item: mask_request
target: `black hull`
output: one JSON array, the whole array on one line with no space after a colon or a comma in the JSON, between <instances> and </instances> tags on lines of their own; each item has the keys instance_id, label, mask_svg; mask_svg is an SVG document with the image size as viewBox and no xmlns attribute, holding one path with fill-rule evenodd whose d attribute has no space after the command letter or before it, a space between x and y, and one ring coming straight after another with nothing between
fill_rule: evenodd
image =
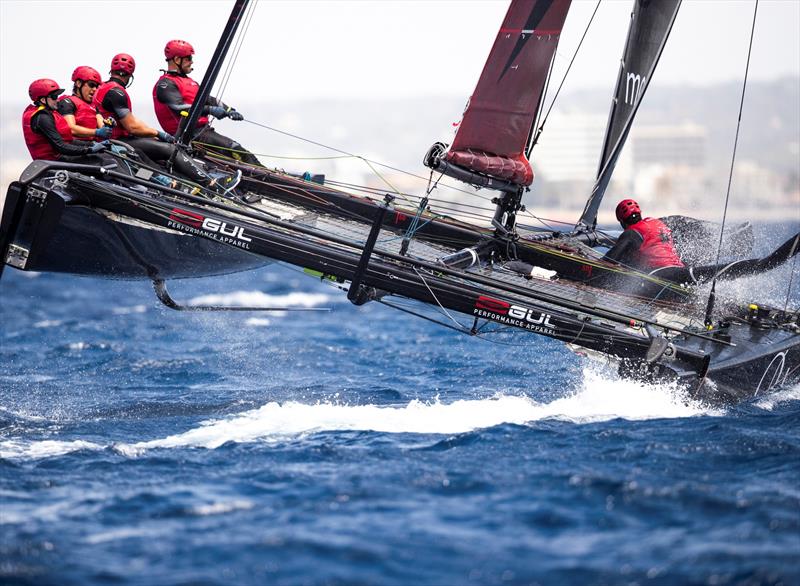
<instances>
[{"instance_id":1,"label":"black hull","mask_svg":"<svg viewBox=\"0 0 800 586\"><path fill-rule=\"evenodd\" d=\"M112 220L85 206L67 206L49 244L31 265L29 270L57 272L117 279L159 279L192 278L220 275L255 269L269 264L269 260L223 244L195 237Z\"/></svg>"},{"instance_id":2,"label":"black hull","mask_svg":"<svg viewBox=\"0 0 800 586\"><path fill-rule=\"evenodd\" d=\"M0 230L0 249L4 254L15 232L26 225L30 233L27 237L29 254L23 263L7 263L31 271L57 272L116 279L155 279L194 278L227 274L258 268L270 264L270 260L218 242L162 228L156 224L133 221L131 217L115 213L114 206L91 206L92 190L60 186L51 179L32 189L43 195L48 192L48 200L28 197L26 180L47 172L49 162L35 161L23 172L22 183L12 183L7 193Z\"/></svg>"},{"instance_id":3,"label":"black hull","mask_svg":"<svg viewBox=\"0 0 800 586\"><path fill-rule=\"evenodd\" d=\"M798 334L792 331L758 328L745 323L731 325L731 339L736 345L715 349L710 342L701 341L694 346L698 351L711 353L712 360L705 380L696 384L693 394L711 403L733 403L761 397L776 389L797 383L800 379L800 342Z\"/></svg>"}]
</instances>

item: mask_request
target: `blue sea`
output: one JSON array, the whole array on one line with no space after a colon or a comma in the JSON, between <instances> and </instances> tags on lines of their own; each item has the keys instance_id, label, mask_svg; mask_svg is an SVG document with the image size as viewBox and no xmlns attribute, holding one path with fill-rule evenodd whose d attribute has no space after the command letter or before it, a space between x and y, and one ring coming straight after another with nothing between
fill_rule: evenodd
<instances>
[{"instance_id":1,"label":"blue sea","mask_svg":"<svg viewBox=\"0 0 800 586\"><path fill-rule=\"evenodd\" d=\"M795 386L732 408L714 408L686 399L680 389L627 382L548 339L522 335L479 340L373 303L354 308L337 289L289 268L275 266L244 274L170 284L173 297L184 302L329 308L324 312L246 313L179 313L159 305L149 284L5 270L0 287L0 582L5 585L275 585L648 584L800 584L800 387Z\"/></svg>"}]
</instances>

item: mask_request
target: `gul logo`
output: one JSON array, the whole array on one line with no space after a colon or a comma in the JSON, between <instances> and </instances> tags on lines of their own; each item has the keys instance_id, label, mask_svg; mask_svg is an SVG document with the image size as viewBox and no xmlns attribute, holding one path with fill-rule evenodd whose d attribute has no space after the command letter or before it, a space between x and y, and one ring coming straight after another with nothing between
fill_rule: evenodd
<instances>
[{"instance_id":1,"label":"gul logo","mask_svg":"<svg viewBox=\"0 0 800 586\"><path fill-rule=\"evenodd\" d=\"M202 223L205 218L201 215L176 208L174 208L169 218L169 219L179 223L198 228L202 228Z\"/></svg>"},{"instance_id":2,"label":"gul logo","mask_svg":"<svg viewBox=\"0 0 800 586\"><path fill-rule=\"evenodd\" d=\"M476 309L481 309L494 312L503 315L507 314L511 304L509 303L484 296L480 296L477 300L475 306Z\"/></svg>"},{"instance_id":3,"label":"gul logo","mask_svg":"<svg viewBox=\"0 0 800 586\"><path fill-rule=\"evenodd\" d=\"M525 322L526 324L539 325L550 328L556 328L550 321L551 316L545 313L485 296L479 296L475 304L475 310L481 310Z\"/></svg>"},{"instance_id":4,"label":"gul logo","mask_svg":"<svg viewBox=\"0 0 800 586\"><path fill-rule=\"evenodd\" d=\"M238 226L211 218L207 218L201 215L174 207L169 219L178 223L196 228L201 229L220 234L247 242L252 242L251 238L245 236L243 227Z\"/></svg>"}]
</instances>

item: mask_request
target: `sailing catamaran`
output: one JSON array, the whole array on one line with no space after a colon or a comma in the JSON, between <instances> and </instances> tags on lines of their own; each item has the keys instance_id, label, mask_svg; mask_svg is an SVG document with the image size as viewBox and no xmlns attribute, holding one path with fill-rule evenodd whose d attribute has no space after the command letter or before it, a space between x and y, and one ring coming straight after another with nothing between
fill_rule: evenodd
<instances>
[{"instance_id":1,"label":"sailing catamaran","mask_svg":"<svg viewBox=\"0 0 800 586\"><path fill-rule=\"evenodd\" d=\"M200 190L164 187L148 181L150 174L163 172L117 154L113 166L34 161L9 188L0 226L0 259L17 269L152 280L159 299L173 309L224 310L220 307L187 308L168 296L167 279L215 275L254 268L275 261L296 265L343 288L352 303L378 302L478 337L509 330L533 332L618 361L623 375L680 381L696 396L713 403L733 402L759 395L800 378L800 311L753 304L707 303L690 287L603 260L596 248L614 241L596 230L597 210L680 6L680 0L635 1L596 183L574 230L560 232L532 230L518 224L523 194L534 178L529 158L540 129L537 122L570 0L513 0L451 146L436 143L423 159L433 173L498 192L490 228L430 211L430 187L416 207L403 207L391 193L382 198L358 195L278 171L250 165L195 147L196 161L210 168L242 172L241 196L226 198ZM768 257L699 267L694 276L700 282L762 273L794 257L800 244L798 234ZM249 3L237 0L194 103L201 105L211 89ZM188 149L200 108L195 107L179 129L179 142ZM423 303L432 313L406 303L407 299ZM470 323L462 324L453 314L469 315Z\"/></svg>"}]
</instances>

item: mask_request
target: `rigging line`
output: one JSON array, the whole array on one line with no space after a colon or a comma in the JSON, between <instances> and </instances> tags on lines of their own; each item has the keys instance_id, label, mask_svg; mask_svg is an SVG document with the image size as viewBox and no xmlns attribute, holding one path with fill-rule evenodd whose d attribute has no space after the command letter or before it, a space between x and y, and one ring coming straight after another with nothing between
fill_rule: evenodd
<instances>
[{"instance_id":1,"label":"rigging line","mask_svg":"<svg viewBox=\"0 0 800 586\"><path fill-rule=\"evenodd\" d=\"M446 328L451 329L463 334L469 334L469 331L464 329L463 327L456 327L442 321L437 320L423 314L386 301L382 299L376 299L377 302L383 305L402 312L407 313L418 318L425 320Z\"/></svg>"},{"instance_id":2,"label":"rigging line","mask_svg":"<svg viewBox=\"0 0 800 586\"><path fill-rule=\"evenodd\" d=\"M493 213L493 209L484 207L441 198L432 198L428 197L428 202L436 202L440 207L457 211L461 211L468 213L464 208L474 209L482 212ZM332 185L373 195L377 198L382 200L382 195L386 192L377 188L340 181L333 179L326 178L326 185ZM424 196L406 193L404 193L405 199L422 200ZM473 212L472 215L488 220L488 216L484 216Z\"/></svg>"},{"instance_id":3,"label":"rigging line","mask_svg":"<svg viewBox=\"0 0 800 586\"><path fill-rule=\"evenodd\" d=\"M228 52L229 59L226 60L225 64L225 68L221 73L221 75L218 79L218 83L214 85L219 88L217 98L221 101L225 91L228 79L231 73L233 65L235 61L235 56L232 56L232 52L235 52L236 48L240 43L242 38L242 29L240 25L237 28L233 42L233 50ZM239 23L247 21L247 15L252 8L252 4L248 4Z\"/></svg>"},{"instance_id":4,"label":"rigging line","mask_svg":"<svg viewBox=\"0 0 800 586\"><path fill-rule=\"evenodd\" d=\"M548 224L560 224L566 226L571 226L574 224L572 222L568 222L561 220L539 216L527 209L525 209L518 214L528 216L532 219L543 224L549 228L547 229L552 229ZM516 224L518 227L531 229L532 227L521 223Z\"/></svg>"},{"instance_id":5,"label":"rigging line","mask_svg":"<svg viewBox=\"0 0 800 586\"><path fill-rule=\"evenodd\" d=\"M735 136L725 200L722 221L715 263L718 267L722 249L723 237L727 215L731 187L742 116L750 63L759 0L755 0L753 16L743 84L742 89ZM720 274L720 270L715 270L706 310L705 322L707 326L710 325L711 314L713 313L715 300L715 289L718 275Z\"/></svg>"},{"instance_id":6,"label":"rigging line","mask_svg":"<svg viewBox=\"0 0 800 586\"><path fill-rule=\"evenodd\" d=\"M797 262L798 255L795 255L793 262L788 285L786 298L783 310L785 314L787 310L791 292L795 270Z\"/></svg>"},{"instance_id":7,"label":"rigging line","mask_svg":"<svg viewBox=\"0 0 800 586\"><path fill-rule=\"evenodd\" d=\"M282 156L265 153L261 153L250 151L246 151L243 149L236 149L228 147L224 147L202 142L197 140L193 140L192 144L206 147L210 147L216 150L230 151L231 153L242 154L249 152L257 156L277 159L294 160L330 160L351 158L351 156L347 155L323 157L302 157ZM237 159L230 159L235 161Z\"/></svg>"},{"instance_id":8,"label":"rigging line","mask_svg":"<svg viewBox=\"0 0 800 586\"><path fill-rule=\"evenodd\" d=\"M543 131L546 122L551 112L580 49L598 10L601 0L598 0L593 13L569 64L567 69L555 94L540 126L536 131L534 138L526 154L528 159L533 148L538 142L538 140Z\"/></svg>"},{"instance_id":9,"label":"rigging line","mask_svg":"<svg viewBox=\"0 0 800 586\"><path fill-rule=\"evenodd\" d=\"M460 328L469 331L469 328L467 328L454 319L451 315L442 305L424 278L420 273L416 266L412 266L414 271L423 283L437 304L448 318Z\"/></svg>"},{"instance_id":10,"label":"rigging line","mask_svg":"<svg viewBox=\"0 0 800 586\"><path fill-rule=\"evenodd\" d=\"M555 50L550 60L544 85L543 90L536 105L536 115L532 125L528 130L525 145L526 145L525 154L527 159L530 155L534 139L538 137L537 129L539 128L539 122L542 116L543 108L550 85L558 51Z\"/></svg>"},{"instance_id":11,"label":"rigging line","mask_svg":"<svg viewBox=\"0 0 800 586\"><path fill-rule=\"evenodd\" d=\"M281 191L303 198L315 203L324 205L328 208L335 208L338 212L340 216L344 216L356 221L371 222L372 218L367 217L345 209L324 199L314 196L313 193L300 189L295 190L290 189L286 186L253 178L248 178L248 181L262 184L275 189ZM431 221L444 218L449 219L447 215L435 214L420 227L420 228ZM448 239L428 237L429 241L448 243ZM256 210L261 211L261 207L255 206ZM300 225L312 226L298 222L296 222ZM333 234L333 232L322 230L324 232ZM319 213L324 215L324 212Z\"/></svg>"},{"instance_id":12,"label":"rigging line","mask_svg":"<svg viewBox=\"0 0 800 586\"><path fill-rule=\"evenodd\" d=\"M302 137L249 119L244 120L256 126L302 141L356 158L362 159L379 166L425 181L428 179L423 176L419 175L382 163L365 158L361 156ZM463 193L470 196L479 198L487 201L491 201L492 197L482 195L478 193L474 193L450 184L441 184L449 189Z\"/></svg>"},{"instance_id":13,"label":"rigging line","mask_svg":"<svg viewBox=\"0 0 800 586\"><path fill-rule=\"evenodd\" d=\"M386 191L377 188L360 185L328 178L325 183L328 184L374 194L381 197ZM355 158L351 155L347 155L324 157L299 157L281 156L264 153L251 153L255 155L269 158L291 160L334 160L350 158ZM193 140L192 144L208 148L211 151L228 151L232 153L245 154L249 151L227 147L222 147L199 141ZM450 203L458 206L476 209L491 214L495 209L438 198L429 198L430 201ZM424 196L400 192L404 199L420 199ZM239 164L245 164L240 161L217 152L213 154ZM474 216L483 219L488 219L488 216L482 216L474 213ZM460 211L459 209L450 207L449 209L456 211ZM439 182L437 179L435 188ZM380 176L377 172L376 175Z\"/></svg>"},{"instance_id":14,"label":"rigging line","mask_svg":"<svg viewBox=\"0 0 800 586\"><path fill-rule=\"evenodd\" d=\"M412 221L405 234L403 247L401 250L407 249L408 243L415 235L418 229L423 227L434 219L433 217L429 219L420 226L419 221L426 208L430 211L429 205L429 197L432 192L437 186L439 181L444 176L444 172L440 174L436 181L432 183L434 173L434 169L431 169L426 190L426 196L420 199L417 211Z\"/></svg>"},{"instance_id":15,"label":"rigging line","mask_svg":"<svg viewBox=\"0 0 800 586\"><path fill-rule=\"evenodd\" d=\"M473 208L482 211L491 211L477 206L444 200L435 199L432 201L443 202L442 204L436 204L437 208L481 220L486 220L488 217L462 208ZM354 191L361 191L376 196L385 192L376 188L365 187L349 183L326 179L326 186L329 190L331 185L335 187L346 187ZM222 158L226 161L234 162L239 165L244 165L246 164L215 152L215 156L207 155L207 157L219 162ZM256 179L252 177L248 177L248 181L260 183L267 186L274 187L279 187L278 185L265 181ZM411 198L421 199L422 196L418 196L410 194L405 194L404 200L407 200L409 204L416 204ZM292 176L282 170L271 170L266 170L274 174ZM447 213L439 213L438 216L456 221L457 219ZM342 209L333 204L329 204L326 200L319 199L318 202ZM260 167L248 166L253 169L264 170ZM342 189L339 191L348 195L353 195ZM454 204L450 206L444 204L448 203Z\"/></svg>"},{"instance_id":16,"label":"rigging line","mask_svg":"<svg viewBox=\"0 0 800 586\"><path fill-rule=\"evenodd\" d=\"M492 339L486 337L485 334L500 333L505 333L500 330L490 330L482 333L480 329L474 335L471 330L458 328L415 311L386 301L382 299L376 299L377 302L391 308L411 315L418 318L431 322L435 324L455 331L462 334L477 338L483 341L506 346L518 346L518 342L504 342ZM506 332L510 334L523 334L523 332Z\"/></svg>"},{"instance_id":17,"label":"rigging line","mask_svg":"<svg viewBox=\"0 0 800 586\"><path fill-rule=\"evenodd\" d=\"M247 34L258 0L255 0L248 5L244 20L244 25L238 34L238 38L233 51L232 59L229 61L228 66L223 74L223 78L218 98L221 102L229 81L232 75L234 66L237 60Z\"/></svg>"},{"instance_id":18,"label":"rigging line","mask_svg":"<svg viewBox=\"0 0 800 586\"><path fill-rule=\"evenodd\" d=\"M526 211L522 213L526 213L531 216L534 220L540 223L548 230L554 232L559 232L554 227L547 223L548 220L545 218L541 218L531 213ZM517 229L521 228L524 229L528 229L532 231L536 231L541 230L521 224L517 224ZM557 220L555 223L559 223Z\"/></svg>"},{"instance_id":19,"label":"rigging line","mask_svg":"<svg viewBox=\"0 0 800 586\"><path fill-rule=\"evenodd\" d=\"M369 160L363 157L357 157L361 160L367 164L367 165L377 177L381 180L400 198L413 203L412 201L401 192L387 179L379 172L374 167Z\"/></svg>"}]
</instances>

